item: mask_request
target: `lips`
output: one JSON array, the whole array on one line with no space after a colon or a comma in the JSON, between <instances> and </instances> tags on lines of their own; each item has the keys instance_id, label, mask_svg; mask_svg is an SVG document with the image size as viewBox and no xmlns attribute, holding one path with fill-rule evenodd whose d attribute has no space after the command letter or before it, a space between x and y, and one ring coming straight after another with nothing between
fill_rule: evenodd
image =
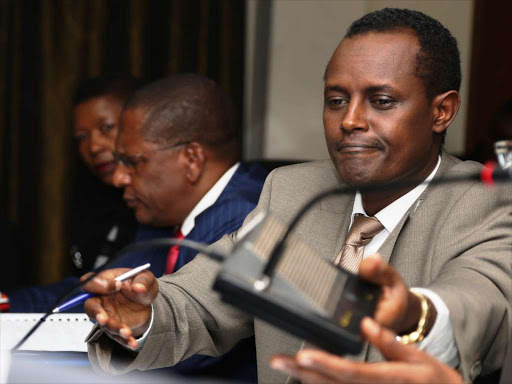
<instances>
[{"instance_id":1,"label":"lips","mask_svg":"<svg viewBox=\"0 0 512 384\"><path fill-rule=\"evenodd\" d=\"M135 208L137 205L137 200L135 199L125 199L125 201L128 207L133 208Z\"/></svg>"},{"instance_id":2,"label":"lips","mask_svg":"<svg viewBox=\"0 0 512 384\"><path fill-rule=\"evenodd\" d=\"M384 149L381 143L379 142L364 143L360 143L336 142L335 147L336 151L342 153L362 153L374 151L381 151Z\"/></svg>"},{"instance_id":3,"label":"lips","mask_svg":"<svg viewBox=\"0 0 512 384\"><path fill-rule=\"evenodd\" d=\"M103 162L98 164L94 166L94 170L100 175L112 173L114 172L116 167L116 163L113 161L106 161L108 162Z\"/></svg>"},{"instance_id":4,"label":"lips","mask_svg":"<svg viewBox=\"0 0 512 384\"><path fill-rule=\"evenodd\" d=\"M128 207L133 208L134 208L138 205L139 201L139 200L134 194L132 190L128 190L125 188L123 196L123 198L125 201Z\"/></svg>"}]
</instances>

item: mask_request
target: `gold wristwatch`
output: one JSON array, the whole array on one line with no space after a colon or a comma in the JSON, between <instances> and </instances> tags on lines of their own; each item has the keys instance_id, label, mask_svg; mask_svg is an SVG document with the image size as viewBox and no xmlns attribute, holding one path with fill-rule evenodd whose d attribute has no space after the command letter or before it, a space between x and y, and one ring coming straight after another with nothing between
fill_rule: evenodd
<instances>
[{"instance_id":1,"label":"gold wristwatch","mask_svg":"<svg viewBox=\"0 0 512 384\"><path fill-rule=\"evenodd\" d=\"M429 316L430 308L429 302L425 296L419 292L415 291L412 288L410 291L416 296L420 299L421 307L421 313L420 318L418 322L418 326L416 330L406 335L397 336L397 340L403 344L408 344L420 342L422 341L425 335L427 328L427 321Z\"/></svg>"}]
</instances>

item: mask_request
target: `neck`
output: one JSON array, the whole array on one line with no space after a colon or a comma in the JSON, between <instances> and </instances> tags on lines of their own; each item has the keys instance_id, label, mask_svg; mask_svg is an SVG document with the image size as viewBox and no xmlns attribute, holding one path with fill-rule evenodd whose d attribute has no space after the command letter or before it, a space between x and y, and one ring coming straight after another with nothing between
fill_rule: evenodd
<instances>
[{"instance_id":1,"label":"neck","mask_svg":"<svg viewBox=\"0 0 512 384\"><path fill-rule=\"evenodd\" d=\"M219 180L236 162L225 162L209 161L206 166L201 176L193 188L191 209L202 199Z\"/></svg>"},{"instance_id":2,"label":"neck","mask_svg":"<svg viewBox=\"0 0 512 384\"><path fill-rule=\"evenodd\" d=\"M364 209L368 216L373 216L380 211L415 188L415 186L399 190L395 190L384 192L366 193L361 195Z\"/></svg>"},{"instance_id":3,"label":"neck","mask_svg":"<svg viewBox=\"0 0 512 384\"><path fill-rule=\"evenodd\" d=\"M414 189L430 175L436 167L438 159L438 155L428 163L430 164L425 167L423 171L419 172L414 176L410 176L410 178L419 181L414 185L397 189L391 188L375 192L363 193L361 195L364 209L369 216L373 216L380 211ZM406 180L409 176L409 175L396 180Z\"/></svg>"}]
</instances>

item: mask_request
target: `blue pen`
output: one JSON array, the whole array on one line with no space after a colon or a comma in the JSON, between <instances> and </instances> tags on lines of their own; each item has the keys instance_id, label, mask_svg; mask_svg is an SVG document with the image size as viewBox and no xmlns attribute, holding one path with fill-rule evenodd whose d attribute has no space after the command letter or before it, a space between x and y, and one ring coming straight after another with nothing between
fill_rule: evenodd
<instances>
[{"instance_id":1,"label":"blue pen","mask_svg":"<svg viewBox=\"0 0 512 384\"><path fill-rule=\"evenodd\" d=\"M89 293L84 293L77 296L51 311L54 313L58 313L73 307L85 301L90 298L96 295ZM114 280L122 282L132 277L149 268L151 264L150 263L146 263L127 272L116 277Z\"/></svg>"}]
</instances>

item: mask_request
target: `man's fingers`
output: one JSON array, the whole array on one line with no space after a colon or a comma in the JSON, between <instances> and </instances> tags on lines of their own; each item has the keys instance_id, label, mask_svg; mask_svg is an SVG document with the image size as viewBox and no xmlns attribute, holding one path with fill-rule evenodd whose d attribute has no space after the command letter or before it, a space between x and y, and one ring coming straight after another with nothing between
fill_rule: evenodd
<instances>
[{"instance_id":1,"label":"man's fingers","mask_svg":"<svg viewBox=\"0 0 512 384\"><path fill-rule=\"evenodd\" d=\"M85 280L94 274L92 273L94 272L89 272L85 274L80 277L80 282L84 281Z\"/></svg>"},{"instance_id":2,"label":"man's fingers","mask_svg":"<svg viewBox=\"0 0 512 384\"><path fill-rule=\"evenodd\" d=\"M146 270L132 278L132 285L136 285L140 284L142 286L146 287L147 291L148 290L155 284L156 280L156 279L152 272Z\"/></svg>"},{"instance_id":3,"label":"man's fingers","mask_svg":"<svg viewBox=\"0 0 512 384\"><path fill-rule=\"evenodd\" d=\"M141 305L148 306L153 302L157 294L154 290L150 290L144 285L140 283L124 282L121 288L121 293L127 298L133 302Z\"/></svg>"},{"instance_id":4,"label":"man's fingers","mask_svg":"<svg viewBox=\"0 0 512 384\"><path fill-rule=\"evenodd\" d=\"M141 304L148 305L153 302L158 293L158 284L156 278L150 271L146 271L136 276L135 276L130 285L131 285L132 296L134 300Z\"/></svg>"},{"instance_id":5,"label":"man's fingers","mask_svg":"<svg viewBox=\"0 0 512 384\"><path fill-rule=\"evenodd\" d=\"M115 276L116 277L125 272L131 270L127 268L118 268L116 269L106 270L101 272L93 279L87 283L82 287L85 291L96 294L107 294L119 290L120 287L115 280ZM91 274L87 274L81 277L81 281L85 280Z\"/></svg>"},{"instance_id":6,"label":"man's fingers","mask_svg":"<svg viewBox=\"0 0 512 384\"><path fill-rule=\"evenodd\" d=\"M134 337L130 337L126 339L120 336L111 334L107 332L106 334L112 339L116 341L118 343L122 345L127 346L133 349L137 349L138 347L138 343Z\"/></svg>"},{"instance_id":7,"label":"man's fingers","mask_svg":"<svg viewBox=\"0 0 512 384\"><path fill-rule=\"evenodd\" d=\"M400 277L396 271L388 264L384 262L379 254L375 254L368 257L364 258L360 265L358 274L362 278L375 284L382 286L392 286Z\"/></svg>"},{"instance_id":8,"label":"man's fingers","mask_svg":"<svg viewBox=\"0 0 512 384\"><path fill-rule=\"evenodd\" d=\"M338 356L323 352L314 350L305 350L300 352L297 356L298 365L303 369L307 369L315 371L319 376L324 377L330 382L337 383L365 384L370 383L403 383L414 382L416 371L410 369L410 365L400 362L375 363L371 364L367 363L350 361Z\"/></svg>"},{"instance_id":9,"label":"man's fingers","mask_svg":"<svg viewBox=\"0 0 512 384\"><path fill-rule=\"evenodd\" d=\"M314 370L306 368L302 368L296 361L295 359L289 356L281 355L272 357L270 364L272 368L277 370L285 374L293 377L300 380L303 384L315 384L319 383L326 384L339 384L339 382L332 381L331 379Z\"/></svg>"},{"instance_id":10,"label":"man's fingers","mask_svg":"<svg viewBox=\"0 0 512 384\"><path fill-rule=\"evenodd\" d=\"M101 327L104 329L110 333L110 334L119 336L123 338L125 340L129 339L132 335L132 332L130 328L123 324L118 320L114 317L110 316L107 322Z\"/></svg>"},{"instance_id":11,"label":"man's fingers","mask_svg":"<svg viewBox=\"0 0 512 384\"><path fill-rule=\"evenodd\" d=\"M352 362L336 355L317 350L303 350L298 353L297 358L297 362L301 368L306 369L313 370L327 379L337 383L354 383L365 382L365 377L359 377L359 369L362 364L357 362Z\"/></svg>"},{"instance_id":12,"label":"man's fingers","mask_svg":"<svg viewBox=\"0 0 512 384\"><path fill-rule=\"evenodd\" d=\"M108 315L102 305L101 299L97 297L94 297L87 300L84 304L84 309L89 318L97 321L101 325L105 325L108 320Z\"/></svg>"},{"instance_id":13,"label":"man's fingers","mask_svg":"<svg viewBox=\"0 0 512 384\"><path fill-rule=\"evenodd\" d=\"M381 352L386 359L394 361L417 361L416 357L419 350L412 346L402 344L396 340L396 334L387 329L382 327L375 321L369 317L365 317L361 323L361 329L364 337Z\"/></svg>"}]
</instances>

